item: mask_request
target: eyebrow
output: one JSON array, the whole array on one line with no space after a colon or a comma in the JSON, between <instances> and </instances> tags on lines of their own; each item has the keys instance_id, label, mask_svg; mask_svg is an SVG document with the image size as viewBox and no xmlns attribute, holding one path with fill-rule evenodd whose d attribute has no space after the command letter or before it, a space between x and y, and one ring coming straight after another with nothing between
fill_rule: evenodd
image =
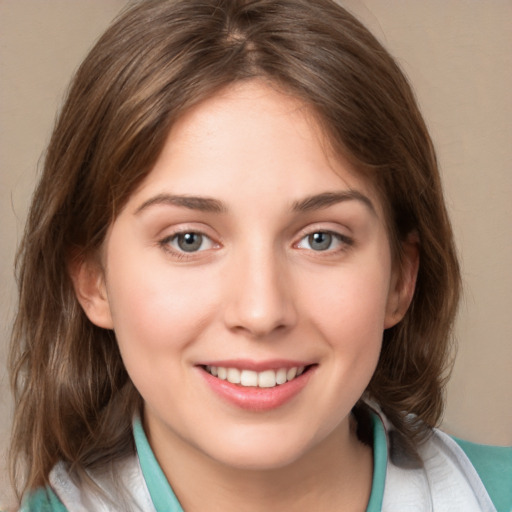
<instances>
[{"instance_id":1,"label":"eyebrow","mask_svg":"<svg viewBox=\"0 0 512 512\"><path fill-rule=\"evenodd\" d=\"M136 210L134 214L138 214L152 206L157 205L165 205L181 207L193 210L212 213L226 213L228 210L224 203L216 199L198 196L159 194L143 202ZM292 206L292 211L297 212L309 212L324 209L339 203L354 200L361 202L374 214L376 214L376 210L372 202L368 197L356 190L348 190L337 192L326 192L310 196L298 201L294 202Z\"/></svg>"},{"instance_id":2,"label":"eyebrow","mask_svg":"<svg viewBox=\"0 0 512 512\"><path fill-rule=\"evenodd\" d=\"M224 204L220 201L212 198L181 195L159 194L147 200L139 206L135 212L136 215L153 205L166 205L182 207L193 210L214 213L225 213L227 209Z\"/></svg>"},{"instance_id":3,"label":"eyebrow","mask_svg":"<svg viewBox=\"0 0 512 512\"><path fill-rule=\"evenodd\" d=\"M376 210L372 202L368 197L356 190L349 189L351 190L336 192L327 192L310 196L293 204L292 210L298 212L306 212L324 209L336 204L347 201L355 200L364 204L372 213L376 215Z\"/></svg>"}]
</instances>

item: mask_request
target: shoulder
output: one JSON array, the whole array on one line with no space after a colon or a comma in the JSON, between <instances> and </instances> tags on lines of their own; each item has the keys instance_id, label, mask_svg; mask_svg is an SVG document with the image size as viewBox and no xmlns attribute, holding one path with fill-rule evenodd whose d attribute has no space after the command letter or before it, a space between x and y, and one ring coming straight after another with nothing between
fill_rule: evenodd
<instances>
[{"instance_id":1,"label":"shoulder","mask_svg":"<svg viewBox=\"0 0 512 512\"><path fill-rule=\"evenodd\" d=\"M20 512L69 512L49 486L44 488L40 488L33 491L28 494L23 501Z\"/></svg>"},{"instance_id":2,"label":"shoulder","mask_svg":"<svg viewBox=\"0 0 512 512\"><path fill-rule=\"evenodd\" d=\"M415 454L403 449L403 443L396 442L401 434L394 430L393 425L386 427L388 440L388 459L382 511L391 512L417 510L445 510L461 512L471 511L494 512L512 512L512 462L509 449L493 447L484 447L462 442L468 453L456 440L439 430L434 429L429 436L415 447ZM494 454L499 454L502 469L492 467Z\"/></svg>"},{"instance_id":3,"label":"shoulder","mask_svg":"<svg viewBox=\"0 0 512 512\"><path fill-rule=\"evenodd\" d=\"M498 511L512 511L512 446L508 447L491 446L472 443L461 439L453 438L462 449L468 458L478 474Z\"/></svg>"}]
</instances>

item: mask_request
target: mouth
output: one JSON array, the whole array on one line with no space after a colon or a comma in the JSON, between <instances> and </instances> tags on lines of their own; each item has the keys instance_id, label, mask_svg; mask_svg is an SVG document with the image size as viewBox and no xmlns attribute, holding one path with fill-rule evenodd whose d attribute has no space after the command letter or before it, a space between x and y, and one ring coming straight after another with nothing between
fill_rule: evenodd
<instances>
[{"instance_id":1,"label":"mouth","mask_svg":"<svg viewBox=\"0 0 512 512\"><path fill-rule=\"evenodd\" d=\"M202 365L201 368L206 372L217 379L229 382L229 383L243 387L262 388L273 388L291 382L310 370L313 365L287 367L283 367L274 369L266 369L262 371L257 371L228 366L224 366Z\"/></svg>"},{"instance_id":2,"label":"mouth","mask_svg":"<svg viewBox=\"0 0 512 512\"><path fill-rule=\"evenodd\" d=\"M207 387L222 400L238 408L255 412L268 411L279 408L292 401L307 386L319 364L304 361L276 360L257 361L236 359L238 360L228 360L204 361L196 365Z\"/></svg>"}]
</instances>

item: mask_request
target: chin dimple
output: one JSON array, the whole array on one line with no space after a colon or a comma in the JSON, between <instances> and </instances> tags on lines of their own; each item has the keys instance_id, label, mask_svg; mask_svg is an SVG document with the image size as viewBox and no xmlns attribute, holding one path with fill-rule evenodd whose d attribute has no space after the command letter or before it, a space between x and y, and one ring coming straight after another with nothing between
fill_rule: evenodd
<instances>
[{"instance_id":1,"label":"chin dimple","mask_svg":"<svg viewBox=\"0 0 512 512\"><path fill-rule=\"evenodd\" d=\"M271 388L288 382L301 375L306 370L304 366L288 368L282 368L275 370L266 370L259 372L249 370L230 367L204 366L203 368L212 375L222 380L245 387Z\"/></svg>"}]
</instances>

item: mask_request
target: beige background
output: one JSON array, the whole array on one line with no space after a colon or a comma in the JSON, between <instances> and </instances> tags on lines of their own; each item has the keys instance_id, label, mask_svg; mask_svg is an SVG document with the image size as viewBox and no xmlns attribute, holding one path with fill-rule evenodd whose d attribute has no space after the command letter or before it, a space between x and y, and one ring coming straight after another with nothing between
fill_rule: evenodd
<instances>
[{"instance_id":1,"label":"beige background","mask_svg":"<svg viewBox=\"0 0 512 512\"><path fill-rule=\"evenodd\" d=\"M444 428L450 432L473 441L497 444L512 444L512 68L512 0L348 0L343 3L364 22L396 57L413 84L437 147L447 197L463 266L465 297L457 325L459 354L449 389ZM13 258L21 233L38 166L69 78L91 44L127 1L123 0L0 0L0 504L9 494L3 470L11 407L5 365L6 346L15 303L15 287L12 276Z\"/></svg>"}]
</instances>

